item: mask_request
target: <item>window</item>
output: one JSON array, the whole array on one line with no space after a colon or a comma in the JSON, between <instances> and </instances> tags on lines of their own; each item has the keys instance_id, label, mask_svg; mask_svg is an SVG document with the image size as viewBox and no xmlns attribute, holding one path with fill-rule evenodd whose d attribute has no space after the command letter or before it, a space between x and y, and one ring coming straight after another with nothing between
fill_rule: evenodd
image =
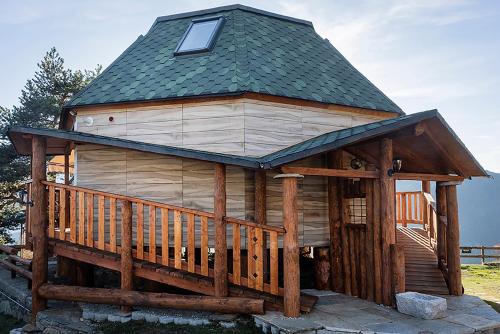
<instances>
[{"instance_id":1,"label":"window","mask_svg":"<svg viewBox=\"0 0 500 334\"><path fill-rule=\"evenodd\" d=\"M177 55L210 51L215 43L216 38L220 30L223 23L223 17L212 17L210 18L205 18L192 21L179 43L174 54Z\"/></svg>"}]
</instances>

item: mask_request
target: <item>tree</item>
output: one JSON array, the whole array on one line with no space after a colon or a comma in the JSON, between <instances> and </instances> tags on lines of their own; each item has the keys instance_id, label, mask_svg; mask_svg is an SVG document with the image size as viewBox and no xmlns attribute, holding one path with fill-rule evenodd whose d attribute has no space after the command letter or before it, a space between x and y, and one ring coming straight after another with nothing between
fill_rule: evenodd
<instances>
[{"instance_id":1,"label":"tree","mask_svg":"<svg viewBox=\"0 0 500 334\"><path fill-rule=\"evenodd\" d=\"M23 183L29 176L29 157L18 156L7 137L8 126L23 126L53 128L57 127L63 105L77 92L87 85L101 72L102 66L98 65L93 70L75 71L65 68L63 59L53 46L46 54L41 61L37 64L38 68L32 79L28 80L23 89L19 98L19 105L8 108L0 107L0 242L13 242L8 231L18 228L24 220L24 212L22 207L17 203L16 192L23 188Z\"/></svg>"}]
</instances>

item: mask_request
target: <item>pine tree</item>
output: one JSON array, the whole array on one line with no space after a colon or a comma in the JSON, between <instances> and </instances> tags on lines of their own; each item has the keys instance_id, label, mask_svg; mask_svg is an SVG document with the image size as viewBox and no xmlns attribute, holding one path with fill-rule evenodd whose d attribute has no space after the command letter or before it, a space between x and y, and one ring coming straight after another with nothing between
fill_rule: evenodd
<instances>
[{"instance_id":1,"label":"pine tree","mask_svg":"<svg viewBox=\"0 0 500 334\"><path fill-rule=\"evenodd\" d=\"M75 71L65 68L63 59L53 46L46 54L41 61L37 64L38 68L32 79L28 80L23 89L19 98L19 105L11 108L0 107L0 242L13 242L8 231L18 228L24 220L24 210L17 202L16 193L23 187L23 183L29 176L29 157L18 156L7 137L8 126L28 126L33 127L56 128L58 124L61 111L63 106L73 95L84 87L101 72L102 67L98 64L94 70Z\"/></svg>"}]
</instances>

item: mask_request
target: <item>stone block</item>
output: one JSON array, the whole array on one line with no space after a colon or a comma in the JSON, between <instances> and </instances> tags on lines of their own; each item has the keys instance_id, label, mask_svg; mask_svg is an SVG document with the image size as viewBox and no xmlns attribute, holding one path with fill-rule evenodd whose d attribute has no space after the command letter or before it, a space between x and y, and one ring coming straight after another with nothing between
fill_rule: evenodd
<instances>
[{"instance_id":1,"label":"stone block","mask_svg":"<svg viewBox=\"0 0 500 334\"><path fill-rule=\"evenodd\" d=\"M415 292L404 292L396 295L397 308L399 312L419 318L426 319L436 319L446 317L447 304L446 299L440 297L423 294Z\"/></svg>"}]
</instances>

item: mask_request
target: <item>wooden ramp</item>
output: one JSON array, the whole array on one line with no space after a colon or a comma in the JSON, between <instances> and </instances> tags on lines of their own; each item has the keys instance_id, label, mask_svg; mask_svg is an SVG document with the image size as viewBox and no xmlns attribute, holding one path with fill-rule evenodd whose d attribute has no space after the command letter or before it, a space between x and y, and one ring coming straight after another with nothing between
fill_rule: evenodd
<instances>
[{"instance_id":1,"label":"wooden ramp","mask_svg":"<svg viewBox=\"0 0 500 334\"><path fill-rule=\"evenodd\" d=\"M442 274L437 264L437 258L429 244L427 232L420 228L413 228L397 226L397 243L404 245L406 281L406 291L412 291L436 295L449 295L447 286Z\"/></svg>"},{"instance_id":2,"label":"wooden ramp","mask_svg":"<svg viewBox=\"0 0 500 334\"><path fill-rule=\"evenodd\" d=\"M134 260L133 264L135 276L143 278L205 295L214 295L213 278L204 276L165 266L144 261ZM54 255L58 255L116 271L120 271L120 256L114 253L74 244L64 241L53 239L49 239L49 246ZM265 300L265 310L277 310L282 311L283 305L283 298L278 296L241 286L229 284L229 295L236 297L245 297ZM310 312L317 300L316 296L301 294L301 311L306 312Z\"/></svg>"}]
</instances>

